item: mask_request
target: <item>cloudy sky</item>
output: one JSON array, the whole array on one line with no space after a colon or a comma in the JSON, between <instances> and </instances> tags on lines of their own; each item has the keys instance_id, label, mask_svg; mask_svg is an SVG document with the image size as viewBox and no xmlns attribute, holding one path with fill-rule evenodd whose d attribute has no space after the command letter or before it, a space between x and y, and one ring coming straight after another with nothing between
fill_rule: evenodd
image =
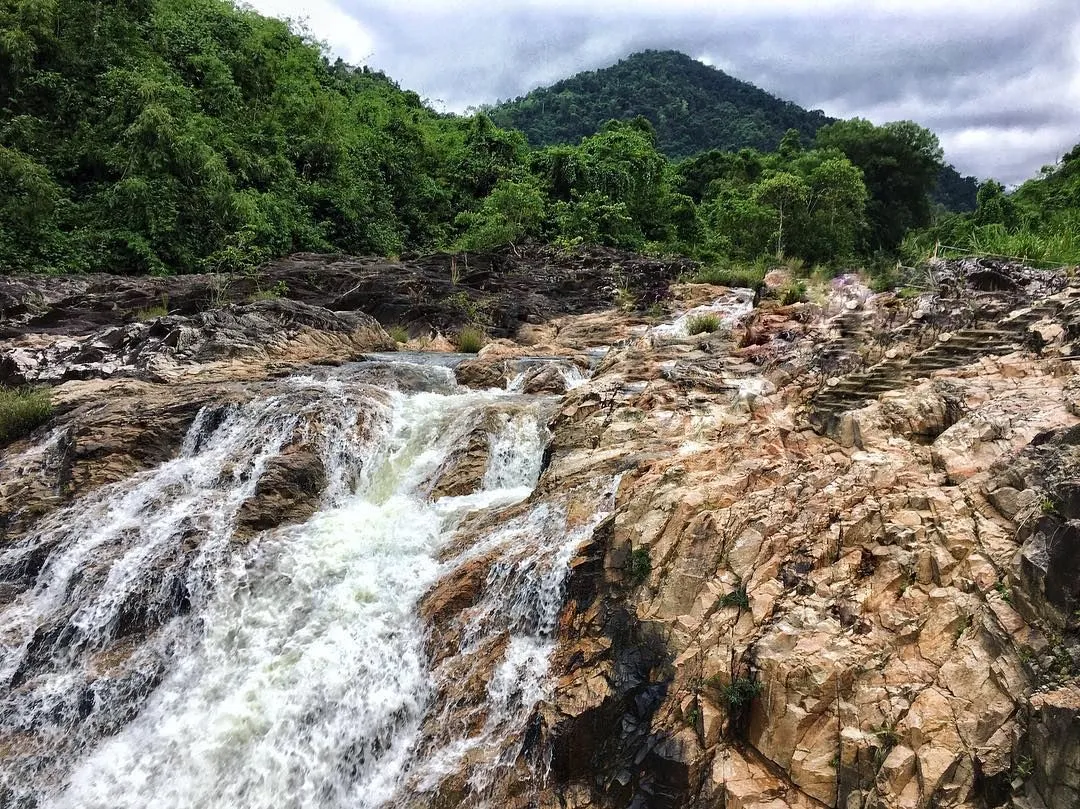
<instances>
[{"instance_id":1,"label":"cloudy sky","mask_svg":"<svg viewBox=\"0 0 1080 809\"><path fill-rule=\"evenodd\" d=\"M963 172L1015 183L1033 175L1080 140L1080 0L666 0L569 2L556 0L250 0L261 12L304 20L310 31L348 62L377 67L444 110L464 111L468 106L513 97L581 70L603 67L644 48L678 49L784 98L838 117L862 116L879 123L910 118L938 132L949 160Z\"/></svg>"}]
</instances>

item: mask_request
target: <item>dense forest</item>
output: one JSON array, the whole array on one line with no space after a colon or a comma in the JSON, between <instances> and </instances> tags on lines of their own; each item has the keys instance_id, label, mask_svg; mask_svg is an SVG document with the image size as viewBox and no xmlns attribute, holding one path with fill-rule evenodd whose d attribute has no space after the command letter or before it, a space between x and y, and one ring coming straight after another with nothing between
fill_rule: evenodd
<instances>
[{"instance_id":1,"label":"dense forest","mask_svg":"<svg viewBox=\"0 0 1080 809\"><path fill-rule=\"evenodd\" d=\"M437 114L382 74L328 60L318 45L278 21L223 0L138 0L105 4L80 0L16 0L0 10L0 271L161 273L247 270L268 258L303 249L385 254L437 249L478 250L535 238L570 248L583 242L690 255L717 267L781 256L833 267L924 245L912 232L930 226L936 214L928 196L937 186L944 160L935 135L908 121L879 126L860 120L830 122L698 64L744 105L706 119L685 132L741 132L757 147L701 149L676 164L664 152L665 128L630 110L601 110L568 143L531 146L523 132L500 127L485 113L464 117ZM989 226L1007 233L1028 227L1047 239L1075 221L1073 159L1012 197L984 185L976 212L939 219L937 227L961 244L971 223L981 239ZM642 102L659 100L660 84ZM1030 211L1049 212L1036 223Z\"/></svg>"},{"instance_id":2,"label":"dense forest","mask_svg":"<svg viewBox=\"0 0 1080 809\"><path fill-rule=\"evenodd\" d=\"M598 130L608 119L627 120L641 115L655 127L658 149L676 161L712 150L735 151L744 148L773 152L789 130L796 130L805 144L812 143L819 129L837 121L820 110L807 110L676 51L649 50L632 55L607 68L580 73L511 101L502 102L485 109L495 123L524 132L532 145L545 146L574 143ZM930 198L947 211L971 211L976 205L977 180L961 176L950 164L942 165Z\"/></svg>"},{"instance_id":3,"label":"dense forest","mask_svg":"<svg viewBox=\"0 0 1080 809\"><path fill-rule=\"evenodd\" d=\"M835 122L820 110L809 111L678 52L649 50L633 55L608 68L581 73L487 110L495 123L522 131L537 147L573 143L595 132L609 119L622 120L642 116L654 125L659 149L675 161L713 149L735 151L746 147L762 151L774 151L785 133L794 128L808 144L822 126Z\"/></svg>"}]
</instances>

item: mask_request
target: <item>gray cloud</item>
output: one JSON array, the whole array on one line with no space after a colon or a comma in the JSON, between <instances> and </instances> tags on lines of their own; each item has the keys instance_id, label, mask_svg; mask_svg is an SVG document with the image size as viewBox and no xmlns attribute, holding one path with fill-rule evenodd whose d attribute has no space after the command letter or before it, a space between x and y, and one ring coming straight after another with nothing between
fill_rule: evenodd
<instances>
[{"instance_id":1,"label":"gray cloud","mask_svg":"<svg viewBox=\"0 0 1080 809\"><path fill-rule=\"evenodd\" d=\"M950 160L963 172L1015 183L1035 174L1080 140L1080 25L1074 0L954 2L948 6L929 0L862 2L851 0L766 0L722 3L666 0L633 3L511 2L460 0L403 3L399 0L312 0L306 5L287 5L294 17L308 14L312 31L345 57L382 69L403 85L452 110L516 96L582 70L603 67L641 48L678 49L779 96L838 117L862 116L878 122L911 118L938 132ZM285 0L255 0L255 6L274 13Z\"/></svg>"}]
</instances>

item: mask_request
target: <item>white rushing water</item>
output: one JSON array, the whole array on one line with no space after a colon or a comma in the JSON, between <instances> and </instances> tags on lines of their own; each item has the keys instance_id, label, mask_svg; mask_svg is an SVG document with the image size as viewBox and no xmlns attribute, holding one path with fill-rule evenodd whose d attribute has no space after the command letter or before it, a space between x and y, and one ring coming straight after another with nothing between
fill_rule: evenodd
<instances>
[{"instance_id":1,"label":"white rushing water","mask_svg":"<svg viewBox=\"0 0 1080 809\"><path fill-rule=\"evenodd\" d=\"M692 320L704 316L716 316L721 330L729 330L753 310L754 293L752 289L738 288L733 289L713 302L693 308L680 314L670 323L661 324L647 329L647 335L662 338L686 338L689 334L689 326Z\"/></svg>"},{"instance_id":2,"label":"white rushing water","mask_svg":"<svg viewBox=\"0 0 1080 809\"><path fill-rule=\"evenodd\" d=\"M326 807L370 808L396 805L413 790L428 789L467 749L506 743L545 692L545 678L569 559L593 523L569 527L563 505L541 502L499 522L449 561L439 557L465 514L504 507L527 498L540 473L550 401L454 388L449 370L428 368L427 390L404 392L341 378L295 378L247 404L201 412L178 458L54 513L23 541L0 554L0 580L24 580L22 592L0 610L0 804L87 809L133 807L220 809ZM442 673L430 670L417 602L439 577L481 554L493 554L482 599L467 618L457 656L467 656L504 633L510 638L480 704L488 719L480 731L450 728L424 746L419 739ZM327 482L317 513L304 523L243 540L235 534L237 514L275 458L297 442L315 449L327 470ZM489 436L490 458L480 491L464 497L427 498L430 482L485 413L495 426Z\"/></svg>"}]
</instances>

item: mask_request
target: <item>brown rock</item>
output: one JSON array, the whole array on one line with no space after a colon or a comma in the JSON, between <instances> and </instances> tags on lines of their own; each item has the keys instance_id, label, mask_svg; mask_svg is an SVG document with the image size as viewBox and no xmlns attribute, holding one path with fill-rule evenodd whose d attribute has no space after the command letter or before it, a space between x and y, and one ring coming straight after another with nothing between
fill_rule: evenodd
<instances>
[{"instance_id":1,"label":"brown rock","mask_svg":"<svg viewBox=\"0 0 1080 809\"><path fill-rule=\"evenodd\" d=\"M431 498L436 499L447 496L461 496L473 493L481 487L490 460L490 446L488 433L482 426L471 432L465 445L450 456L437 475L431 490Z\"/></svg>"},{"instance_id":2,"label":"brown rock","mask_svg":"<svg viewBox=\"0 0 1080 809\"><path fill-rule=\"evenodd\" d=\"M255 533L279 526L302 522L314 513L318 505L318 498L326 484L326 471L319 455L309 447L294 445L269 461L256 487L255 494L243 503L237 513L235 535L237 539L246 539Z\"/></svg>"}]
</instances>

